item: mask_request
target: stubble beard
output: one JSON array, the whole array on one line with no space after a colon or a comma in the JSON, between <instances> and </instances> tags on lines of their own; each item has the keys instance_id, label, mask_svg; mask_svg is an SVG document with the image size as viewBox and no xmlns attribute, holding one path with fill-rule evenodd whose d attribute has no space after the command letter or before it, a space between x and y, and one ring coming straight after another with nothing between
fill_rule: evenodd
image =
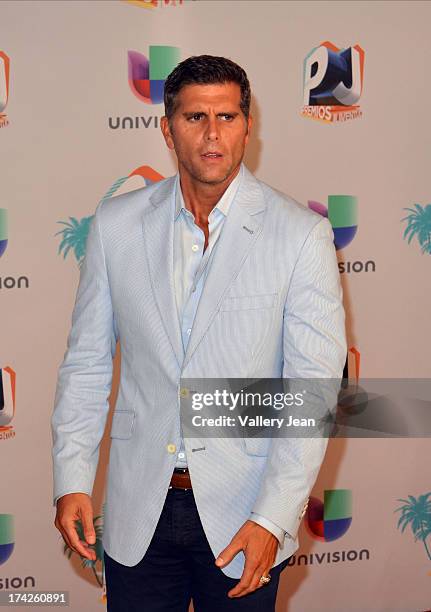
<instances>
[{"instance_id":1,"label":"stubble beard","mask_svg":"<svg viewBox=\"0 0 431 612\"><path fill-rule=\"evenodd\" d=\"M230 164L227 170L220 177L214 178L207 177L204 171L202 171L197 167L193 164L188 162L184 162L184 158L178 156L179 163L184 167L193 179L201 183L208 185L218 185L224 183L231 175L234 170L237 166L237 164Z\"/></svg>"}]
</instances>

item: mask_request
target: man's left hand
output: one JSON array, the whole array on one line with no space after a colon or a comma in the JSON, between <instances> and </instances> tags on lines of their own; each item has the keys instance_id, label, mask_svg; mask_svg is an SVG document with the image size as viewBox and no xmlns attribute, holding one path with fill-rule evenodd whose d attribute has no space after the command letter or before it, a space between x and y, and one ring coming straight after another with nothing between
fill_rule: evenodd
<instances>
[{"instance_id":1,"label":"man's left hand","mask_svg":"<svg viewBox=\"0 0 431 612\"><path fill-rule=\"evenodd\" d=\"M223 567L230 563L235 556L240 550L244 550L245 560L245 564L242 576L238 584L228 592L228 597L240 597L252 592L257 589L266 586L260 582L261 575L267 576L274 562L279 544L278 540L271 532L260 525L248 519L233 538L228 546L220 553L215 562L218 567Z\"/></svg>"}]
</instances>

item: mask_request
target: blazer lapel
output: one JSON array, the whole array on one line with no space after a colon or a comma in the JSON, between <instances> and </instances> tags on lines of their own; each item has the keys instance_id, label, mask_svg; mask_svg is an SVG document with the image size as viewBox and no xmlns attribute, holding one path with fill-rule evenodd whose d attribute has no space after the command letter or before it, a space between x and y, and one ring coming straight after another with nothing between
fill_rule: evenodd
<instances>
[{"instance_id":1,"label":"blazer lapel","mask_svg":"<svg viewBox=\"0 0 431 612\"><path fill-rule=\"evenodd\" d=\"M150 198L152 206L147 208L142 215L143 232L147 259L152 288L164 327L179 365L181 367L183 362L184 352L176 303L173 268L173 236L174 214L174 198L175 176L166 179Z\"/></svg>"},{"instance_id":2,"label":"blazer lapel","mask_svg":"<svg viewBox=\"0 0 431 612\"><path fill-rule=\"evenodd\" d=\"M243 177L224 224L200 299L183 362L183 369L187 366L195 350L207 331L224 295L246 259L261 231L266 207L261 187L252 174L243 166Z\"/></svg>"}]
</instances>

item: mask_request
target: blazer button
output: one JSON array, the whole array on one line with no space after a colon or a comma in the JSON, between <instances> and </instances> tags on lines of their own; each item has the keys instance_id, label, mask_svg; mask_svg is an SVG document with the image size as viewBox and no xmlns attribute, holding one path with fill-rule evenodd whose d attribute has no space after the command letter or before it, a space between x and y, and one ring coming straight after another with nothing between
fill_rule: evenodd
<instances>
[{"instance_id":1,"label":"blazer button","mask_svg":"<svg viewBox=\"0 0 431 612\"><path fill-rule=\"evenodd\" d=\"M176 449L176 445L172 443L171 443L167 445L167 449L170 454L175 453Z\"/></svg>"}]
</instances>

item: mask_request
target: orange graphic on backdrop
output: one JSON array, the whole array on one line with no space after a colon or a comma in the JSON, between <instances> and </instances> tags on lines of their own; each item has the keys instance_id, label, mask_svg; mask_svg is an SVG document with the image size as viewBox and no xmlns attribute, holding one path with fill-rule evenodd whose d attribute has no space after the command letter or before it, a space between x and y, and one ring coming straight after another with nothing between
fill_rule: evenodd
<instances>
[{"instance_id":1,"label":"orange graphic on backdrop","mask_svg":"<svg viewBox=\"0 0 431 612\"><path fill-rule=\"evenodd\" d=\"M184 0L123 0L124 2L143 8L153 9L159 6L163 6L172 5L170 6L182 5Z\"/></svg>"},{"instance_id":2,"label":"orange graphic on backdrop","mask_svg":"<svg viewBox=\"0 0 431 612\"><path fill-rule=\"evenodd\" d=\"M16 399L16 374L14 370L9 366L5 366L2 371L9 375L10 379L11 407L6 401L6 405L4 407L6 414L6 425L0 425L0 432L4 432L12 430L13 426L8 423L12 421L15 415ZM8 384L8 379L6 376L3 381L3 395L6 396L7 395L5 391L4 386ZM10 414L10 408L13 411Z\"/></svg>"}]
</instances>

